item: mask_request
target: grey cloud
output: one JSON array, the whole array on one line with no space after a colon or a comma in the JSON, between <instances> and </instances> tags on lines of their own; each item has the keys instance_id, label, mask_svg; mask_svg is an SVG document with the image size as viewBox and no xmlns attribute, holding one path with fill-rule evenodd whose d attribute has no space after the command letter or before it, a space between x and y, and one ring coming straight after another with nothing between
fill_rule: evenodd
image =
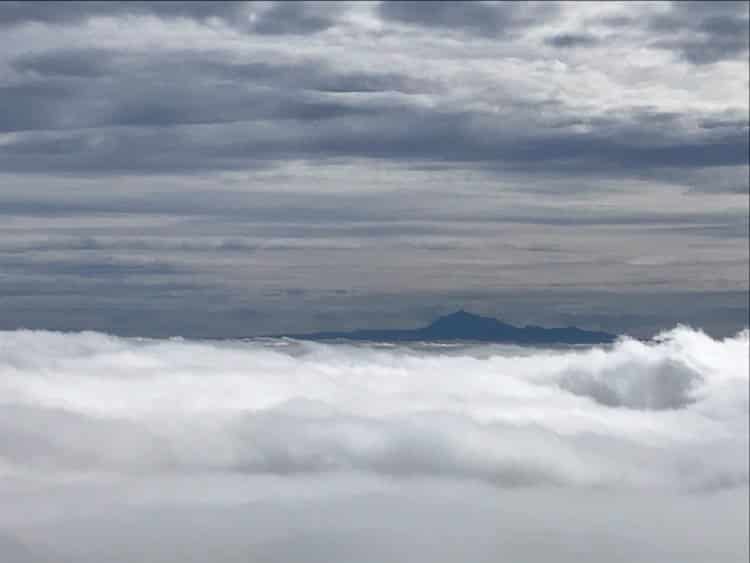
<instances>
[{"instance_id":1,"label":"grey cloud","mask_svg":"<svg viewBox=\"0 0 750 563\"><path fill-rule=\"evenodd\" d=\"M0 26L11 26L34 22L49 24L72 24L88 20L93 17L114 17L132 15L153 16L165 19L184 18L206 23L214 18L240 30L262 34L309 34L324 30L335 24L335 17L338 7L334 5L325 6L310 4L306 2L271 2L265 5L261 3L225 1L147 2L142 1L122 2L5 2L0 5Z\"/></svg>"},{"instance_id":2,"label":"grey cloud","mask_svg":"<svg viewBox=\"0 0 750 563\"><path fill-rule=\"evenodd\" d=\"M0 120L0 130L69 129L115 125L159 126L198 123L218 123L266 119L321 120L352 114L374 113L379 107L344 101L332 95L345 92L373 92L406 88L407 80L395 74L340 73L316 61L304 65L232 64L217 61L219 53L212 60L198 54L189 64L173 65L174 56L162 59L144 54L132 54L113 64L114 53L100 50L69 50L21 56L12 62L15 69L42 75L2 87L0 94L8 110ZM187 97L180 94L189 89L192 95ZM191 53L182 53L184 58L191 60ZM107 80L96 80L106 75Z\"/></svg>"},{"instance_id":3,"label":"grey cloud","mask_svg":"<svg viewBox=\"0 0 750 563\"><path fill-rule=\"evenodd\" d=\"M13 62L16 69L35 72L37 76L3 88L2 95L8 110L0 120L0 129L7 131L68 130L60 133L24 134L0 146L0 161L8 171L90 173L165 173L193 170L231 170L268 167L285 159L364 158L409 162L462 164L493 170L537 170L539 161L563 174L607 173L628 176L659 176L666 167L698 168L746 165L748 149L747 124L731 116L699 116L704 128L689 126L697 117L634 107L629 114L606 118L578 115L548 102L515 103L513 121L480 111L446 107L424 109L410 95L430 91L436 85L394 73L343 72L315 59L304 63L226 62L220 53L204 54L178 53L184 64L171 64L175 54L161 58L133 52L114 67L112 52L83 50L25 55ZM726 189L742 192L746 187L736 183ZM540 110L553 117L539 118Z\"/></svg>"},{"instance_id":4,"label":"grey cloud","mask_svg":"<svg viewBox=\"0 0 750 563\"><path fill-rule=\"evenodd\" d=\"M336 232L327 232L328 236L314 237L313 229L308 229L302 233L287 232L288 236L284 238L265 236L240 238L210 237L129 237L63 236L52 239L24 239L0 243L0 262L10 268L58 269L61 262L59 255L55 255L52 266L28 260L21 261L16 259L4 260L2 254L10 255L67 251L93 253L121 252L156 253L170 252L172 256L182 253L211 253L251 255L257 252L273 252L319 250L352 250L360 247L361 243L355 240L346 241L341 235L341 229ZM73 271L80 265L82 270L91 267L98 270L154 274L175 273L179 271L159 261L116 261L109 259L103 261L87 260L62 263L64 270ZM441 250L458 248L458 246L425 242L412 244L416 247ZM403 234L404 229L395 228L397 232ZM387 228L383 224L382 228L385 233ZM254 220L249 215L246 220Z\"/></svg>"},{"instance_id":5,"label":"grey cloud","mask_svg":"<svg viewBox=\"0 0 750 563\"><path fill-rule=\"evenodd\" d=\"M83 2L74 1L66 2L31 2L3 2L0 6L0 24L9 25L16 25L32 22L55 24L68 24L83 21L91 17L104 16L115 16L131 14L150 14L162 17L183 17L197 19L215 17L232 18L246 2L216 2L206 1L184 2L103 2L99 1Z\"/></svg>"},{"instance_id":6,"label":"grey cloud","mask_svg":"<svg viewBox=\"0 0 750 563\"><path fill-rule=\"evenodd\" d=\"M715 495L675 496L652 491L647 494L618 494L607 490L576 496L558 489L517 491L512 494L496 494L488 487L413 482L413 487L378 486L363 480L328 493L326 480L281 486L274 482L221 481L195 477L194 490L234 491L233 501L172 500L179 492L150 483L126 487L131 496L141 499L158 489L159 497L146 504L122 501L116 494L120 489L100 487L89 498L102 499L104 507L92 512L81 502L80 491L72 486L45 495L45 502L68 508L74 513L33 520L18 537L2 537L2 546L9 545L7 563L98 563L102 561L171 563L175 560L244 563L250 560L271 563L304 563L408 561L415 563L494 562L498 560L569 563L608 560L617 563L658 560L663 563L733 563L746 552L743 510L748 508L743 490ZM41 499L28 499L27 519L43 511ZM616 521L611 518L613 502L618 506ZM470 529L456 523L470 522ZM47 559L39 556L54 551Z\"/></svg>"},{"instance_id":7,"label":"grey cloud","mask_svg":"<svg viewBox=\"0 0 750 563\"><path fill-rule=\"evenodd\" d=\"M24 259L0 257L0 264L7 273L19 272L28 275L72 276L85 278L90 277L98 279L117 278L125 276L161 276L172 275L183 271L168 263L152 259L148 260L106 259L87 259L79 257L64 259L57 258L52 260Z\"/></svg>"},{"instance_id":8,"label":"grey cloud","mask_svg":"<svg viewBox=\"0 0 750 563\"><path fill-rule=\"evenodd\" d=\"M0 24L7 26L32 22L53 23L57 22L64 23L77 22L83 20L90 14L95 14L99 12L105 12L112 8L107 8L106 2L19 2L3 2L0 6Z\"/></svg>"},{"instance_id":9,"label":"grey cloud","mask_svg":"<svg viewBox=\"0 0 750 563\"><path fill-rule=\"evenodd\" d=\"M227 52L173 51L157 55L142 51L120 52L92 47L27 53L10 61L11 67L22 73L30 72L43 77L97 78L106 75L114 81L126 74L129 80L154 80L159 84L198 79L203 82L221 81L222 86L232 85L261 86L290 89L340 93L371 93L392 91L414 93L432 86L428 81L402 73L354 72L341 70L322 59L308 58L300 62L279 61L271 63L265 61L247 62L236 60ZM95 86L96 82L75 82L28 80L19 84L61 84Z\"/></svg>"},{"instance_id":10,"label":"grey cloud","mask_svg":"<svg viewBox=\"0 0 750 563\"><path fill-rule=\"evenodd\" d=\"M748 138L744 130L712 133L669 131L670 137L682 134L684 138L662 138L665 132L651 128L645 121L641 132L633 131L629 124L587 133L557 132L527 129L522 139L512 136L506 127L489 119L479 125L480 115L436 113L398 107L379 111L332 102L295 99L281 100L258 95L255 106L247 98L230 106L167 106L149 101L119 107L111 119L117 123L131 125L182 125L177 128L113 128L54 135L28 135L5 144L0 152L0 162L7 171L23 172L134 173L174 172L184 170L228 170L264 166L286 158L361 157L401 161L426 161L483 164L489 169L511 166L518 170L532 170L545 161L548 171L587 173L596 171L619 175L642 176L655 169L679 166L696 169L705 167L747 165ZM240 129L213 123L214 118L230 121L269 119L274 116L278 119L272 128L268 123L246 124ZM26 100L18 105L29 109L25 116L32 120L41 120L45 111L35 114ZM206 128L187 127L185 123L207 123ZM55 117L60 111L53 106L46 113Z\"/></svg>"},{"instance_id":11,"label":"grey cloud","mask_svg":"<svg viewBox=\"0 0 750 563\"><path fill-rule=\"evenodd\" d=\"M664 169L659 173L662 179L673 184L684 185L694 192L740 194L746 194L750 188L750 168L747 163L729 166L722 166L693 170L680 166Z\"/></svg>"},{"instance_id":12,"label":"grey cloud","mask_svg":"<svg viewBox=\"0 0 750 563\"><path fill-rule=\"evenodd\" d=\"M20 131L34 129L56 128L60 126L66 104L74 99L76 90L71 86L60 81L49 80L27 82L19 84L0 86L0 98L5 109L0 116L0 131Z\"/></svg>"},{"instance_id":13,"label":"grey cloud","mask_svg":"<svg viewBox=\"0 0 750 563\"><path fill-rule=\"evenodd\" d=\"M505 39L515 36L525 28L540 24L557 13L557 5L546 2L504 2L491 4L479 2L401 1L386 1L381 3L379 13L384 19L419 26L467 31L490 37Z\"/></svg>"},{"instance_id":14,"label":"grey cloud","mask_svg":"<svg viewBox=\"0 0 750 563\"><path fill-rule=\"evenodd\" d=\"M154 191L139 196L114 193L96 197L84 193L79 198L68 195L0 194L0 216L63 217L84 218L91 215L159 215L193 219L220 218L225 230L231 224L257 224L273 229L274 224L280 224L280 229L265 233L276 238L286 232L292 237L339 237L343 236L385 238L390 234L397 236L440 234L441 229L462 235L493 225L505 224L558 226L574 228L584 226L655 226L709 228L733 230L741 236L747 226L747 216L742 209L731 212L702 211L680 212L656 210L608 210L592 215L588 209L570 209L563 215L555 205L518 206L504 209L486 208L482 199L476 205L457 208L452 204L456 194L446 191L433 193L433 207L427 208L418 205L408 206L390 194L375 192L322 194L314 191L301 190L278 193L259 190L207 193L185 189L173 191ZM77 246L103 244L101 240L91 237L73 242ZM226 233L222 238L225 244L232 244Z\"/></svg>"},{"instance_id":15,"label":"grey cloud","mask_svg":"<svg viewBox=\"0 0 750 563\"><path fill-rule=\"evenodd\" d=\"M309 34L324 30L334 25L334 15L336 8L335 4L317 4L313 2L286 2L280 1L272 4L272 6L260 12L252 25L253 32L264 34Z\"/></svg>"},{"instance_id":16,"label":"grey cloud","mask_svg":"<svg viewBox=\"0 0 750 563\"><path fill-rule=\"evenodd\" d=\"M645 117L637 128L631 127L630 118L624 123L615 122L587 133L535 129L532 124L511 134L508 125L499 119L479 114L426 112L417 109L393 111L391 120L378 119L367 125L360 119L350 121L355 127L337 132L324 130L318 142L311 147L312 151L404 160L416 159L482 163L490 167L516 166L520 169L543 162L548 169L577 171L596 170L625 175L644 172L648 168L670 166L698 167L747 164L748 158L748 138L745 130L739 129L710 136L674 130L666 137L665 132L652 126Z\"/></svg>"},{"instance_id":17,"label":"grey cloud","mask_svg":"<svg viewBox=\"0 0 750 563\"><path fill-rule=\"evenodd\" d=\"M168 336L176 334L192 334L210 338L218 334L245 335L249 329L237 323L227 323L228 330L220 328L222 318L231 316L231 311L240 306L239 300L228 307L226 298L213 291L210 284L197 282L188 275L171 279L146 278L134 276L124 278L113 276L102 280L80 276L63 276L53 282L38 272L36 276L20 275L8 275L2 284L2 296L6 309L14 318L7 317L2 323L3 329L38 328L46 326L51 330L100 330L134 336ZM186 305L185 301L192 299L211 300L221 312L221 316L214 316L213 308ZM180 313L184 313L186 324L184 328L180 328ZM126 324L119 325L121 320L127 320ZM201 328L201 315L205 324ZM205 330L212 325L212 330Z\"/></svg>"},{"instance_id":18,"label":"grey cloud","mask_svg":"<svg viewBox=\"0 0 750 563\"><path fill-rule=\"evenodd\" d=\"M698 234L706 237L722 239L747 239L750 235L750 224L746 215L744 220L740 220L717 225L705 225L683 226L675 227L675 232L680 232L688 234Z\"/></svg>"},{"instance_id":19,"label":"grey cloud","mask_svg":"<svg viewBox=\"0 0 750 563\"><path fill-rule=\"evenodd\" d=\"M30 549L26 544L13 536L4 533L0 533L0 552L8 563L52 563L56 558L43 548L34 546L34 549ZM69 563L66 558L59 563Z\"/></svg>"},{"instance_id":20,"label":"grey cloud","mask_svg":"<svg viewBox=\"0 0 750 563\"><path fill-rule=\"evenodd\" d=\"M564 48L587 47L599 44L599 40L594 35L579 33L565 33L548 37L544 42L550 46Z\"/></svg>"},{"instance_id":21,"label":"grey cloud","mask_svg":"<svg viewBox=\"0 0 750 563\"><path fill-rule=\"evenodd\" d=\"M231 81L250 81L254 84L266 84L301 90L312 90L336 93L369 93L393 91L415 93L428 86L427 81L394 72L389 73L363 72L342 72L319 60L307 60L302 63L293 63L279 62L272 64L264 62L242 63L231 63L220 61L216 58L196 63L199 71Z\"/></svg>"},{"instance_id":22,"label":"grey cloud","mask_svg":"<svg viewBox=\"0 0 750 563\"><path fill-rule=\"evenodd\" d=\"M659 410L684 408L696 401L692 395L701 380L700 373L687 366L668 360L661 363L650 371L645 372L632 366L619 366L618 370L613 370L595 377L588 373L573 370L562 377L560 384L562 388L583 396L588 396L600 404L612 407L624 407L634 409ZM632 378L623 378L621 369L630 374Z\"/></svg>"},{"instance_id":23,"label":"grey cloud","mask_svg":"<svg viewBox=\"0 0 750 563\"><path fill-rule=\"evenodd\" d=\"M697 65L714 63L724 60L739 59L747 55L750 36L748 14L749 7L747 2L722 1L714 2L690 1L692 2L673 2L671 10L666 13L652 17L648 22L649 29L660 36L652 45L673 51L686 60Z\"/></svg>"},{"instance_id":24,"label":"grey cloud","mask_svg":"<svg viewBox=\"0 0 750 563\"><path fill-rule=\"evenodd\" d=\"M648 47L662 49L673 52L677 58L696 65L704 65L729 60L741 61L746 58L750 41L748 3L744 1L706 1L693 0L669 2L666 10L636 15L625 12L619 15L611 15L593 20L596 23L613 29L615 38L628 28L639 30L645 34L645 40Z\"/></svg>"},{"instance_id":25,"label":"grey cloud","mask_svg":"<svg viewBox=\"0 0 750 563\"><path fill-rule=\"evenodd\" d=\"M115 52L101 49L67 49L22 55L11 61L11 65L17 72L32 72L39 75L52 76L64 76L80 78L93 78L105 75L110 72Z\"/></svg>"},{"instance_id":26,"label":"grey cloud","mask_svg":"<svg viewBox=\"0 0 750 563\"><path fill-rule=\"evenodd\" d=\"M284 120L315 121L360 114L373 113L373 110L331 100L317 99L303 95L297 97L286 95L280 91L268 92L261 91L253 92L218 92L211 104L207 103L210 95L208 89L203 94L196 97L175 102L173 96L177 89L169 87L162 92L152 92L147 96L139 96L121 101L107 118L105 125L144 126L159 126L228 123L243 121L268 120Z\"/></svg>"}]
</instances>

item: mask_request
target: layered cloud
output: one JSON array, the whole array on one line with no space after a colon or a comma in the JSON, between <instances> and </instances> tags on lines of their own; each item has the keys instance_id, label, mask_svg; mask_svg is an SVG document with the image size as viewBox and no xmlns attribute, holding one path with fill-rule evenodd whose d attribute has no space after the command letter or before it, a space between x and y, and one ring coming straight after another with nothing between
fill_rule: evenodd
<instances>
[{"instance_id":1,"label":"layered cloud","mask_svg":"<svg viewBox=\"0 0 750 563\"><path fill-rule=\"evenodd\" d=\"M49 303L6 300L3 327L59 328L57 311L66 310L72 327L142 334L242 334L242 326L179 330L195 321L174 317L164 329L138 313L125 323L120 316L174 300L173 312L209 303L195 318L253 309L270 317L281 307L264 296L302 289L310 299L293 305L295 319L251 328L256 335L308 324L312 329L342 329L316 317L330 314L326 294L358 296L337 302L335 308L361 311L370 302L389 295L401 317L388 320L395 327L429 320L414 296L433 294L433 307L453 294L483 293L480 311L504 316L505 291L579 289L624 294L648 290L673 296L684 291L706 292L686 304L685 318L653 321L662 329L686 319L724 335L744 327L747 305L707 320L695 310L711 294L726 292L715 308L747 289L747 200L748 180L747 3L359 2L66 2L0 4L0 216L1 295L46 294ZM93 271L112 272L117 264L160 265L130 269L120 288L128 303L112 304L110 284L91 288ZM11 239L31 251L26 261L5 253ZM607 330L632 330L634 325L610 315ZM346 325L370 324L367 315L351 313ZM65 248L71 239L99 241L94 246ZM74 294L87 296L74 312L66 301ZM591 313L573 321L597 329ZM308 250L271 256L279 247ZM569 321L553 314L545 323Z\"/></svg>"}]
</instances>

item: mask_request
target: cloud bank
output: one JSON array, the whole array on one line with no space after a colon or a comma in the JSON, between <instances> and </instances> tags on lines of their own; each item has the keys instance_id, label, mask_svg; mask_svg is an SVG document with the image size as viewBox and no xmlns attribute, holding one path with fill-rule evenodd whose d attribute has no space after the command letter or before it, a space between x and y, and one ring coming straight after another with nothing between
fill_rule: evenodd
<instances>
[{"instance_id":1,"label":"cloud bank","mask_svg":"<svg viewBox=\"0 0 750 563\"><path fill-rule=\"evenodd\" d=\"M742 560L742 518L734 513L748 498L748 332L718 341L698 331L680 326L648 342L625 339L608 348L537 350L498 346L439 346L333 345L284 340L210 342L118 338L99 333L5 332L0 335L0 464L2 500L0 546L87 561L119 553L120 561L168 561L176 536L215 517L229 519L207 531L206 553L241 552L277 560L308 560L308 552L369 561L362 550L378 538L394 543L392 556L421 561L448 561L447 554L490 558L493 518L516 520L509 527L537 534L529 511L550 510L538 520L558 530L568 549L579 549L561 505L580 504L586 528L599 518L641 517L661 502L674 524L685 505L730 511L724 561ZM404 528L420 536L431 525L446 526L451 505L459 513L478 512L478 544L438 556L426 538L405 540L394 530L375 527L372 533L342 531L343 522L380 522L395 510ZM165 537L148 548L147 522L165 517ZM678 562L668 532L653 531L651 543ZM544 543L518 541L516 556L543 557ZM232 518L257 518L261 513L270 519L251 534ZM76 536L91 525L108 539L90 540ZM614 542L628 543L625 530L609 530ZM12 509L22 501L32 508L27 514ZM120 552L123 543L136 541L141 547ZM316 525L313 512L320 510L329 514ZM286 510L300 509L297 517L282 516ZM494 503L509 503L505 513ZM602 512L608 501L615 513Z\"/></svg>"},{"instance_id":2,"label":"cloud bank","mask_svg":"<svg viewBox=\"0 0 750 563\"><path fill-rule=\"evenodd\" d=\"M361 471L387 475L440 475L484 480L500 486L527 484L658 486L694 489L747 482L747 456L742 456L747 427L747 331L720 342L687 328L677 328L651 343L623 339L610 349L599 348L562 351L532 351L500 347L413 348L334 345L291 341L231 342L215 344L177 340L128 340L97 333L68 334L24 331L2 333L2 427L5 470L21 476L31 466L51 475L88 470L166 472L201 471L288 474L334 471ZM725 448L728 454L706 459L704 448Z\"/></svg>"}]
</instances>

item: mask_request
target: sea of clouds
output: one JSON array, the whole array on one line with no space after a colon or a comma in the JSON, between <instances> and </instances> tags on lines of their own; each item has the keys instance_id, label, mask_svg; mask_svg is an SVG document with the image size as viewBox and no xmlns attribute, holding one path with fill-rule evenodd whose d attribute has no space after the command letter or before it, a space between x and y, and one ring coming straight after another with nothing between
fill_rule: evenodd
<instances>
[{"instance_id":1,"label":"sea of clouds","mask_svg":"<svg viewBox=\"0 0 750 563\"><path fill-rule=\"evenodd\" d=\"M748 559L748 330L721 341L684 326L643 342L624 338L609 347L538 349L493 345L410 345L315 343L290 340L210 341L127 339L98 333L0 332L0 553L4 562L361 561L567 561L740 562Z\"/></svg>"}]
</instances>

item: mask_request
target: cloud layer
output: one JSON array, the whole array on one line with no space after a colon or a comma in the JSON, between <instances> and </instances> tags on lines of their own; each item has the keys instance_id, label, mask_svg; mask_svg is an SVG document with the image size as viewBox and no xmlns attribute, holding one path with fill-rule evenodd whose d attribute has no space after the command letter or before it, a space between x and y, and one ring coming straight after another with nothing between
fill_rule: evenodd
<instances>
[{"instance_id":1,"label":"cloud layer","mask_svg":"<svg viewBox=\"0 0 750 563\"><path fill-rule=\"evenodd\" d=\"M699 332L678 328L650 344L625 339L609 350L523 351L499 347L430 349L352 347L282 341L212 344L182 341L125 340L96 333L67 334L23 331L2 334L2 427L5 469L18 477L31 468L52 474L82 471L150 472L221 471L280 474L359 471L398 476L419 475L477 479L501 486L528 484L655 486L695 489L743 485L747 480L747 333L719 342Z\"/></svg>"},{"instance_id":2,"label":"cloud layer","mask_svg":"<svg viewBox=\"0 0 750 563\"><path fill-rule=\"evenodd\" d=\"M625 339L608 348L537 350L497 346L419 345L412 347L331 345L279 340L210 343L178 340L123 339L98 333L5 332L0 335L0 467L4 508L48 491L57 501L21 517L0 509L0 524L33 549L69 502L78 503L73 520L66 519L58 547L69 557L86 547L67 538L95 512L109 522L115 509L150 519L148 510L165 511L180 522L170 507L182 504L200 520L212 511L243 511L242 504L264 498L264 482L282 497L267 497L269 515L306 489L312 503L362 517L361 510L388 511L402 488L423 508L429 490L437 486L445 495L468 494L459 510L475 508L487 519L496 511L479 498L515 498L514 503L567 495L596 512L597 494L665 497L672 507L688 502L713 503L748 494L748 333L719 341L681 326L649 343ZM254 553L282 554L270 528L254 536ZM227 525L222 542L236 543L243 526ZM144 496L139 509L125 508L121 493ZM165 544L157 541L148 560L158 561ZM305 516L296 533L315 533ZM123 534L100 523L116 543ZM401 557L418 548L395 544ZM207 497L202 509L196 503L198 489ZM86 492L99 490L103 496L97 502ZM357 539L348 548L357 553Z\"/></svg>"}]
</instances>

